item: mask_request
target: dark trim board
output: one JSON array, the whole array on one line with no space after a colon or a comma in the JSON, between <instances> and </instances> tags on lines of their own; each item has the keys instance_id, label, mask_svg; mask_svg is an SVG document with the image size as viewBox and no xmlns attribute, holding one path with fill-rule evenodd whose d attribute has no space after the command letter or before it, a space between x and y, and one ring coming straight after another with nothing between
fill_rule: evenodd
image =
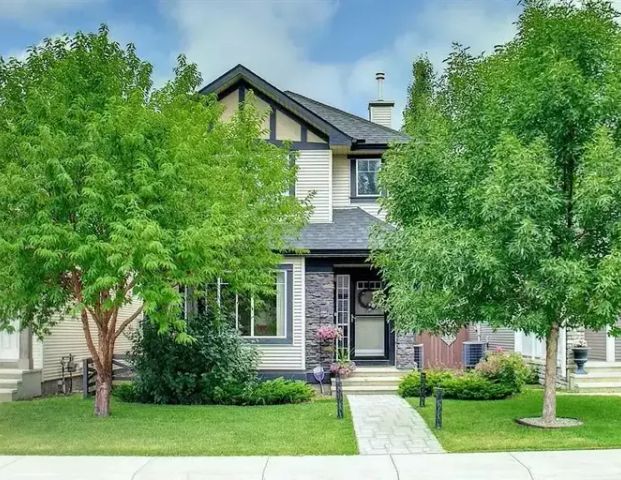
<instances>
[{"instance_id":1,"label":"dark trim board","mask_svg":"<svg viewBox=\"0 0 621 480\"><path fill-rule=\"evenodd\" d=\"M280 90L242 65L237 65L198 91L202 94L209 94L214 93L219 95L225 92L229 89L233 89L236 84L244 82L254 89L256 95L260 92L272 102L276 102L285 110L304 121L315 130L329 138L329 143L333 145L340 145L351 146L353 138L349 136L320 117L297 101L290 97Z\"/></svg>"},{"instance_id":2,"label":"dark trim board","mask_svg":"<svg viewBox=\"0 0 621 480\"><path fill-rule=\"evenodd\" d=\"M268 142L278 146L290 145L293 150L330 150L330 146L328 143L306 142L285 141L281 140L270 139Z\"/></svg>"}]
</instances>

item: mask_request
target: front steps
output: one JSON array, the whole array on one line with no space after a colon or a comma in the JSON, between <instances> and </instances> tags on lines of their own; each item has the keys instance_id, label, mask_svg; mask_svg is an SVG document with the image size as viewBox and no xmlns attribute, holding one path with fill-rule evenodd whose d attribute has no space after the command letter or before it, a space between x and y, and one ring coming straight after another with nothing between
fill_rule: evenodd
<instances>
[{"instance_id":1,"label":"front steps","mask_svg":"<svg viewBox=\"0 0 621 480\"><path fill-rule=\"evenodd\" d=\"M360 394L364 395L383 394L396 394L401 380L408 372L407 370L399 370L392 366L381 366L377 367L369 366L357 367L352 376L342 380L343 390L343 394Z\"/></svg>"},{"instance_id":2,"label":"front steps","mask_svg":"<svg viewBox=\"0 0 621 480\"><path fill-rule=\"evenodd\" d=\"M582 375L576 374L573 370L569 375L569 389L574 391L583 392L621 392L621 362L614 362L589 361L585 366L586 375Z\"/></svg>"},{"instance_id":3,"label":"front steps","mask_svg":"<svg viewBox=\"0 0 621 480\"><path fill-rule=\"evenodd\" d=\"M16 368L0 368L0 403L35 397L41 395L41 370L24 370Z\"/></svg>"}]
</instances>

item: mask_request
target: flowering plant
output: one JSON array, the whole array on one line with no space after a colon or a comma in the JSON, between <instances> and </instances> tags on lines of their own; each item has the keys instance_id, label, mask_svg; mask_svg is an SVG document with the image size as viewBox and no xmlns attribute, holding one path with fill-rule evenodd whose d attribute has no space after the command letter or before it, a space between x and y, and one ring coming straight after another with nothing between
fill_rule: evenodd
<instances>
[{"instance_id":1,"label":"flowering plant","mask_svg":"<svg viewBox=\"0 0 621 480\"><path fill-rule=\"evenodd\" d=\"M341 338L342 334L341 329L334 326L329 325L325 325L320 327L317 331L316 335L319 340L323 342L332 341Z\"/></svg>"},{"instance_id":2,"label":"flowering plant","mask_svg":"<svg viewBox=\"0 0 621 480\"><path fill-rule=\"evenodd\" d=\"M572 348L588 348L588 344L586 340L587 339L582 339L578 340L574 343Z\"/></svg>"},{"instance_id":3,"label":"flowering plant","mask_svg":"<svg viewBox=\"0 0 621 480\"><path fill-rule=\"evenodd\" d=\"M348 361L339 361L333 362L330 366L330 372L334 375L338 375L342 378L346 378L352 375L355 370L356 366L354 362L346 360Z\"/></svg>"}]
</instances>

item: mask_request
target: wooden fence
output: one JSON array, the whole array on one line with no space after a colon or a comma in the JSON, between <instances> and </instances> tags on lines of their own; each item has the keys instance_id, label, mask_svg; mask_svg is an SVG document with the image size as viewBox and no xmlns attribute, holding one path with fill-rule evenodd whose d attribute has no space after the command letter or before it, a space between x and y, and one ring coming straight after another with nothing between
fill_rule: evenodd
<instances>
[{"instance_id":1,"label":"wooden fence","mask_svg":"<svg viewBox=\"0 0 621 480\"><path fill-rule=\"evenodd\" d=\"M112 377L112 381L127 381L133 379L133 369L130 363L129 363L127 355L118 355L114 354L112 362L113 364ZM86 398L95 391L96 382L95 380L96 372L92 358L87 358L83 360L82 375L83 397Z\"/></svg>"}]
</instances>

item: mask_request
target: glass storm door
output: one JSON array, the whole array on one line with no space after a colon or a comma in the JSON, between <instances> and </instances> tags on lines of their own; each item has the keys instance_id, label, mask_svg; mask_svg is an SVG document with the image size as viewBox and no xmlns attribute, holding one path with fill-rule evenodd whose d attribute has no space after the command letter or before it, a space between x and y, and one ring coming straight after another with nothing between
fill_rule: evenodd
<instances>
[{"instance_id":1,"label":"glass storm door","mask_svg":"<svg viewBox=\"0 0 621 480\"><path fill-rule=\"evenodd\" d=\"M380 359L387 358L386 337L386 323L384 311L373 303L373 296L375 291L381 289L381 282L377 280L359 280L355 282L354 295L354 310L352 319L353 323L354 339L353 345L355 358L362 359L366 358L373 359Z\"/></svg>"}]
</instances>

